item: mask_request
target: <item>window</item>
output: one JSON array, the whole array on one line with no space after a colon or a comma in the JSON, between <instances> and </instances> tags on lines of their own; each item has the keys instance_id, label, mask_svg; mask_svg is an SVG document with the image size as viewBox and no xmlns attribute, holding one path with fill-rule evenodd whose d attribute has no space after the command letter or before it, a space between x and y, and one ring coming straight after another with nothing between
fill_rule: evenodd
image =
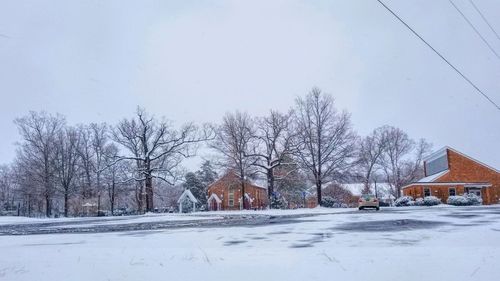
<instances>
[{"instance_id":1,"label":"window","mask_svg":"<svg viewBox=\"0 0 500 281\"><path fill-rule=\"evenodd\" d=\"M424 197L430 196L431 195L430 188L424 188Z\"/></svg>"},{"instance_id":2,"label":"window","mask_svg":"<svg viewBox=\"0 0 500 281\"><path fill-rule=\"evenodd\" d=\"M429 176L440 172L448 169L448 163L447 154L445 153L444 155L440 156L439 157L425 162L425 166L426 176Z\"/></svg>"},{"instance_id":3,"label":"window","mask_svg":"<svg viewBox=\"0 0 500 281\"><path fill-rule=\"evenodd\" d=\"M228 201L229 206L232 206L230 207L234 206L234 190L230 190L232 191L229 191L228 199L229 203Z\"/></svg>"},{"instance_id":4,"label":"window","mask_svg":"<svg viewBox=\"0 0 500 281\"><path fill-rule=\"evenodd\" d=\"M449 188L449 196L455 196L456 194L456 189L452 187L453 188Z\"/></svg>"}]
</instances>

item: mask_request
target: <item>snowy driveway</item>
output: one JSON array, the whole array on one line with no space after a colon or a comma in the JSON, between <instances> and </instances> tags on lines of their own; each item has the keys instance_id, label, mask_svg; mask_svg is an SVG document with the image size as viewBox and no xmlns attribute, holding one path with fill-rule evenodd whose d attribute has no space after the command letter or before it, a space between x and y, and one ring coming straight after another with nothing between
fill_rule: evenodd
<instances>
[{"instance_id":1,"label":"snowy driveway","mask_svg":"<svg viewBox=\"0 0 500 281\"><path fill-rule=\"evenodd\" d=\"M197 213L188 215L182 214L153 214L137 216L117 217L91 218L35 219L20 218L20 221L14 221L11 216L8 221L3 223L0 216L0 236L11 235L57 234L70 233L91 233L122 232L144 230L177 229L181 228L208 227L262 226L262 225L295 223L304 222L296 219L330 213L328 210L321 212L308 212L308 210L291 212L278 210L262 211L225 212L220 214L216 213ZM336 213L340 212L344 213L355 212L349 209L338 209Z\"/></svg>"},{"instance_id":2,"label":"snowy driveway","mask_svg":"<svg viewBox=\"0 0 500 281\"><path fill-rule=\"evenodd\" d=\"M433 207L429 208L417 208L385 209L381 212L345 210L341 213L312 213L282 212L276 216L286 215L279 224L265 222L248 225L201 225L147 230L98 233L69 233L38 235L10 235L0 236L0 280L221 280L233 279L242 280L268 279L275 280L496 280L500 274L500 207ZM221 218L202 218L198 222L207 221L220 224ZM88 227L97 222L87 222ZM275 214L263 214L275 218ZM23 224L34 224L30 221Z\"/></svg>"}]
</instances>

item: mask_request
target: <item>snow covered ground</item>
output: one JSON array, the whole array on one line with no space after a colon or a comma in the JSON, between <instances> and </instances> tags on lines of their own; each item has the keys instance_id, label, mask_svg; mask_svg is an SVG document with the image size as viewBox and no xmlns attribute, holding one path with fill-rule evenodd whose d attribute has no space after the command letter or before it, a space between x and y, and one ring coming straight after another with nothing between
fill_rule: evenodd
<instances>
[{"instance_id":1,"label":"snow covered ground","mask_svg":"<svg viewBox=\"0 0 500 281\"><path fill-rule=\"evenodd\" d=\"M138 216L104 217L66 218L53 218L45 219L14 217L0 217L0 235L19 235L42 234L69 233L91 233L118 232L140 230L153 230L195 227L240 226L259 225L277 223L287 223L291 220L299 217L312 216L323 214L353 212L349 209L339 209L317 208L315 209L285 210L240 211L212 212L200 212L189 214L158 214L150 213Z\"/></svg>"},{"instance_id":2,"label":"snow covered ground","mask_svg":"<svg viewBox=\"0 0 500 281\"><path fill-rule=\"evenodd\" d=\"M220 218L227 215L268 215L281 216L311 214L319 214L340 213L352 211L352 209L313 208L315 209L276 210L262 210L256 211L252 210L232 211L221 211L199 212L183 214L175 213L148 213L143 215L129 216L105 217L85 217L63 218L34 218L11 216L0 216L0 225L23 224L52 223L77 223L81 224L88 222L89 225L94 224L106 224L129 223L145 222L166 221L184 221L189 220L212 219Z\"/></svg>"},{"instance_id":3,"label":"snow covered ground","mask_svg":"<svg viewBox=\"0 0 500 281\"><path fill-rule=\"evenodd\" d=\"M253 280L257 279L280 280L496 280L500 274L500 207L412 207L408 208L386 208L379 212L342 209L333 213L323 209L308 211L269 211L268 215L309 214L283 223L242 226L215 226L103 233L0 236L0 280L229 280ZM208 218L213 214L205 213Z\"/></svg>"},{"instance_id":4,"label":"snow covered ground","mask_svg":"<svg viewBox=\"0 0 500 281\"><path fill-rule=\"evenodd\" d=\"M0 216L0 225L17 224L31 224L54 223L83 223L88 222L89 225L96 224L105 224L128 223L163 221L179 221L186 220L209 219L209 217L194 214L148 214L136 216L99 217L85 217L63 218L33 218L9 216L4 217Z\"/></svg>"}]
</instances>

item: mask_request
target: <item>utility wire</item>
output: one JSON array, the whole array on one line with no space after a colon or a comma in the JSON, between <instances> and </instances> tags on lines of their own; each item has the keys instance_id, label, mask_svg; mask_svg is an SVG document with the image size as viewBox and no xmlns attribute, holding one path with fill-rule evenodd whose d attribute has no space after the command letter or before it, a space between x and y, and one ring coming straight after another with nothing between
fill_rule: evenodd
<instances>
[{"instance_id":1,"label":"utility wire","mask_svg":"<svg viewBox=\"0 0 500 281\"><path fill-rule=\"evenodd\" d=\"M489 27L491 30L496 36L498 40L500 40L500 36L489 22L483 14L475 4L472 0L469 0L469 1L474 8L480 15L485 22Z\"/></svg>"},{"instance_id":2,"label":"utility wire","mask_svg":"<svg viewBox=\"0 0 500 281\"><path fill-rule=\"evenodd\" d=\"M459 70L452 64L439 52L434 48L413 29L401 18L392 10L380 0L376 0L393 15L404 25L416 36L423 42L442 59L453 69L465 80L485 98L495 107L500 111L500 106L493 101L489 96L480 89L468 78Z\"/></svg>"},{"instance_id":3,"label":"utility wire","mask_svg":"<svg viewBox=\"0 0 500 281\"><path fill-rule=\"evenodd\" d=\"M500 61L500 56L487 41L465 15L455 4L452 0L449 0L449 1L454 8L460 13L463 18L468 24L482 40L487 46L495 55Z\"/></svg>"}]
</instances>

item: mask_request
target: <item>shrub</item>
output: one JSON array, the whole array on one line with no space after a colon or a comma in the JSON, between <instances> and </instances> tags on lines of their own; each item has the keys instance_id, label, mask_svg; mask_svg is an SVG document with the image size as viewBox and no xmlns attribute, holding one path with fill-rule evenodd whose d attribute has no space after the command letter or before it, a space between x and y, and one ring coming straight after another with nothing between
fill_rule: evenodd
<instances>
[{"instance_id":1,"label":"shrub","mask_svg":"<svg viewBox=\"0 0 500 281\"><path fill-rule=\"evenodd\" d=\"M415 200L414 205L417 206L424 206L424 199L420 197L416 199Z\"/></svg>"},{"instance_id":2,"label":"shrub","mask_svg":"<svg viewBox=\"0 0 500 281\"><path fill-rule=\"evenodd\" d=\"M396 207L408 206L412 206L415 205L415 201L413 201L413 197L409 196L403 196L397 199L396 199L394 203Z\"/></svg>"},{"instance_id":3,"label":"shrub","mask_svg":"<svg viewBox=\"0 0 500 281\"><path fill-rule=\"evenodd\" d=\"M462 196L450 196L447 201L447 204L451 205L460 206L478 205L482 204L482 199L478 196L476 194L470 193L469 194L465 194Z\"/></svg>"},{"instance_id":4,"label":"shrub","mask_svg":"<svg viewBox=\"0 0 500 281\"><path fill-rule=\"evenodd\" d=\"M427 206L431 206L438 205L442 203L440 199L434 196L428 196L423 199L423 205Z\"/></svg>"},{"instance_id":5,"label":"shrub","mask_svg":"<svg viewBox=\"0 0 500 281\"><path fill-rule=\"evenodd\" d=\"M457 206L464 206L468 205L468 201L464 196L460 196L459 195L455 196L449 196L447 200L447 204Z\"/></svg>"},{"instance_id":6,"label":"shrub","mask_svg":"<svg viewBox=\"0 0 500 281\"><path fill-rule=\"evenodd\" d=\"M280 196L272 196L271 203L271 208L274 209L287 209L288 207L288 203L284 197Z\"/></svg>"},{"instance_id":7,"label":"shrub","mask_svg":"<svg viewBox=\"0 0 500 281\"><path fill-rule=\"evenodd\" d=\"M321 201L321 206L325 207L332 208L338 207L339 203L338 205L337 203L332 197L328 196L324 196Z\"/></svg>"},{"instance_id":8,"label":"shrub","mask_svg":"<svg viewBox=\"0 0 500 281\"><path fill-rule=\"evenodd\" d=\"M349 208L349 204L344 203L340 203L336 202L335 204L334 202L333 208Z\"/></svg>"},{"instance_id":9,"label":"shrub","mask_svg":"<svg viewBox=\"0 0 500 281\"><path fill-rule=\"evenodd\" d=\"M467 200L469 203L469 205L481 205L482 203L482 198L473 193L467 193L469 194L465 194L464 196Z\"/></svg>"}]
</instances>

